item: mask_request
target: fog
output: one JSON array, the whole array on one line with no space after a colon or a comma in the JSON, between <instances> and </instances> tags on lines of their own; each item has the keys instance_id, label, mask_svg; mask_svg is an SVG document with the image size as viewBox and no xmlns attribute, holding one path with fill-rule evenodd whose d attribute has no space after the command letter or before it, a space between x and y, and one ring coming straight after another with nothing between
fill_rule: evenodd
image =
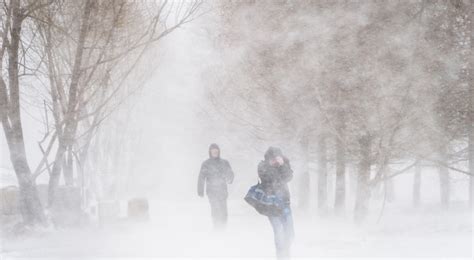
<instances>
[{"instance_id":1,"label":"fog","mask_svg":"<svg viewBox=\"0 0 474 260\"><path fill-rule=\"evenodd\" d=\"M1 73L0 98L3 130L0 134L1 241L0 252L2 259L102 259L181 258L185 259L360 258L472 258L474 245L472 229L473 217L474 103L472 81L472 1L427 2L357 1L126 1L37 1L6 0L1 13ZM278 251L269 217L259 214L244 198L252 185L263 182L260 163L272 164L264 156L269 147L279 147L285 160L279 167L291 165L292 177L288 183L295 236L287 253ZM211 177L206 177L203 197L199 196L198 180L205 170L204 162L213 160L209 146L218 143L220 158L229 161L234 177L227 184L227 220L223 228L214 215L219 214L208 194ZM16 4L31 13L22 22L17 73L12 74L14 50L14 14ZM229 171L217 165L219 177Z\"/></svg>"}]
</instances>

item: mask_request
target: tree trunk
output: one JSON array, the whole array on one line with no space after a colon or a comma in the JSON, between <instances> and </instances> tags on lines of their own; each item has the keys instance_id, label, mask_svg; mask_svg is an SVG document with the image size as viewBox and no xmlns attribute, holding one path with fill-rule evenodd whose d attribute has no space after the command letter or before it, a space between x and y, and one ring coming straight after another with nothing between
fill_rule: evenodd
<instances>
[{"instance_id":1,"label":"tree trunk","mask_svg":"<svg viewBox=\"0 0 474 260\"><path fill-rule=\"evenodd\" d=\"M303 160L302 171L302 175L300 179L300 191L299 195L300 199L299 204L300 208L305 210L308 209L309 204L310 192L310 179L308 166L309 160L308 161L309 155L309 148L308 139L307 137L303 137L301 141L301 145L303 156L302 154Z\"/></svg>"},{"instance_id":2,"label":"tree trunk","mask_svg":"<svg viewBox=\"0 0 474 260\"><path fill-rule=\"evenodd\" d=\"M318 146L319 151L318 152L318 190L317 188L318 199L317 201L318 211L323 214L327 212L327 185L328 187L327 180L327 152L326 137L322 133L319 137Z\"/></svg>"},{"instance_id":3,"label":"tree trunk","mask_svg":"<svg viewBox=\"0 0 474 260\"><path fill-rule=\"evenodd\" d=\"M335 207L335 211L338 213L342 212L345 208L346 185L345 170L346 165L345 158L345 149L343 146L342 137L341 135L336 138L336 176ZM341 129L340 134L342 134L342 126L338 127ZM343 120L343 118L340 119Z\"/></svg>"},{"instance_id":4,"label":"tree trunk","mask_svg":"<svg viewBox=\"0 0 474 260\"><path fill-rule=\"evenodd\" d=\"M470 91L472 92L471 97L471 119L469 133L469 141L468 146L469 144L469 171L471 175L469 178L470 180L469 194L469 198L471 209L474 205L474 114L474 91ZM471 87L472 90L472 84L470 87Z\"/></svg>"},{"instance_id":5,"label":"tree trunk","mask_svg":"<svg viewBox=\"0 0 474 260\"><path fill-rule=\"evenodd\" d=\"M449 164L448 163L447 158L448 157L445 144L444 146L440 148L439 155L439 159L442 163L438 164L438 169L440 184L440 194L441 204L443 208L447 208L449 207L450 195L450 181L449 170L445 165Z\"/></svg>"},{"instance_id":6,"label":"tree trunk","mask_svg":"<svg viewBox=\"0 0 474 260\"><path fill-rule=\"evenodd\" d=\"M52 207L54 203L55 197L55 192L59 184L60 174L62 169L63 161L63 156L65 152L66 148L65 148L63 143L59 142L58 151L57 149L56 154L51 173L49 180L48 191L48 207Z\"/></svg>"},{"instance_id":7,"label":"tree trunk","mask_svg":"<svg viewBox=\"0 0 474 260\"><path fill-rule=\"evenodd\" d=\"M471 59L468 65L468 73L469 75L467 84L468 84L470 100L469 98L469 114L467 120L468 127L468 131L469 161L469 171L471 175L470 178L469 197L471 209L474 205L474 88L473 84L474 80L474 68L472 59L471 55ZM470 27L470 43L472 49L474 41L474 19L473 14L474 2L470 1L469 15Z\"/></svg>"},{"instance_id":8,"label":"tree trunk","mask_svg":"<svg viewBox=\"0 0 474 260\"><path fill-rule=\"evenodd\" d=\"M359 139L360 153L360 160L358 168L357 188L356 195L356 199L354 217L356 223L360 223L364 221L368 215L368 211L370 195L370 187L369 183L370 179L370 168L371 164L370 159L370 149L371 141L369 136L365 136Z\"/></svg>"},{"instance_id":9,"label":"tree trunk","mask_svg":"<svg viewBox=\"0 0 474 260\"><path fill-rule=\"evenodd\" d=\"M20 208L23 220L27 224L46 224L46 220L36 186L35 182L33 178L27 161L24 143L21 129L14 130L13 136L7 137L10 153L11 161L16 174L19 185L20 197Z\"/></svg>"},{"instance_id":10,"label":"tree trunk","mask_svg":"<svg viewBox=\"0 0 474 260\"><path fill-rule=\"evenodd\" d=\"M386 200L389 202L393 202L395 199L395 187L394 180L393 178L389 178L384 181L384 187L386 194Z\"/></svg>"},{"instance_id":11,"label":"tree trunk","mask_svg":"<svg viewBox=\"0 0 474 260\"><path fill-rule=\"evenodd\" d=\"M86 38L88 31L90 14L93 6L93 1L87 0L85 4L81 22L81 26L77 45L69 90L68 107L64 119L64 129L63 136L58 138L59 145L57 150L51 175L49 183L48 198L48 206L52 207L55 200L55 191L59 184L60 173L61 173L64 155L68 147L74 145L75 133L77 129L77 115L78 111L77 107L78 101L78 87L81 74L82 59Z\"/></svg>"},{"instance_id":12,"label":"tree trunk","mask_svg":"<svg viewBox=\"0 0 474 260\"><path fill-rule=\"evenodd\" d=\"M7 48L9 56L8 62L9 92L10 96L8 99L8 93L6 85L0 74L0 95L2 106L1 116L2 124L9 149L11 162L13 166L19 184L20 198L20 208L23 220L27 224L45 224L46 220L33 177L27 160L21 119L20 96L20 90L18 70L18 57L19 47L23 17L19 0L10 0L11 16L10 43Z\"/></svg>"},{"instance_id":13,"label":"tree trunk","mask_svg":"<svg viewBox=\"0 0 474 260\"><path fill-rule=\"evenodd\" d=\"M307 169L303 169L301 178L300 179L300 196L299 207L304 210L307 210L309 205L310 182L310 178L309 173Z\"/></svg>"},{"instance_id":14,"label":"tree trunk","mask_svg":"<svg viewBox=\"0 0 474 260\"><path fill-rule=\"evenodd\" d=\"M413 186L413 205L416 209L417 208L420 206L421 198L421 167L420 162L417 162L416 167L415 165L415 170Z\"/></svg>"},{"instance_id":15,"label":"tree trunk","mask_svg":"<svg viewBox=\"0 0 474 260\"><path fill-rule=\"evenodd\" d=\"M66 186L72 186L74 185L73 172L73 160L72 145L68 147L66 155L63 161L63 173L64 181Z\"/></svg>"}]
</instances>

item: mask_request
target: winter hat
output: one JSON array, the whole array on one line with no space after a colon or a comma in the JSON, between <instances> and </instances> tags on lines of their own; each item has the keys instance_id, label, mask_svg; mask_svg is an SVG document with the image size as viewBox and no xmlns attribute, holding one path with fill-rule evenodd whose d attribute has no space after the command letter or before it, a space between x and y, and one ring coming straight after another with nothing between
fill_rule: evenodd
<instances>
[{"instance_id":1,"label":"winter hat","mask_svg":"<svg viewBox=\"0 0 474 260\"><path fill-rule=\"evenodd\" d=\"M220 157L220 149L218 145L214 143L212 143L209 147L209 157L211 157L211 155L210 151L213 149L217 149L219 151L218 158Z\"/></svg>"},{"instance_id":2,"label":"winter hat","mask_svg":"<svg viewBox=\"0 0 474 260\"><path fill-rule=\"evenodd\" d=\"M284 157L283 156L283 154L280 148L274 147L269 147L265 153L264 157L266 161L267 161L278 156Z\"/></svg>"}]
</instances>

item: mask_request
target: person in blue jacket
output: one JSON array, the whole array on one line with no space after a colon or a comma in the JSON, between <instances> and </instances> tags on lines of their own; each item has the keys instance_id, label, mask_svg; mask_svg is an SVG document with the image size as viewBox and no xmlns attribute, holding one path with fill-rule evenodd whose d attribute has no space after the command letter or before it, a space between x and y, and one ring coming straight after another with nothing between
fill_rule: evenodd
<instances>
[{"instance_id":1,"label":"person in blue jacket","mask_svg":"<svg viewBox=\"0 0 474 260\"><path fill-rule=\"evenodd\" d=\"M274 194L284 201L284 207L282 212L280 215L268 217L273 229L277 256L277 258L282 259L289 258L290 254L290 248L294 235L294 231L292 215L290 205L290 193L288 187L288 182L292 180L293 176L293 172L290 165L289 159L285 157L280 149L275 147L269 147L264 156L264 160L259 163L258 168L258 175L261 181L262 188L264 189L266 194Z\"/></svg>"}]
</instances>

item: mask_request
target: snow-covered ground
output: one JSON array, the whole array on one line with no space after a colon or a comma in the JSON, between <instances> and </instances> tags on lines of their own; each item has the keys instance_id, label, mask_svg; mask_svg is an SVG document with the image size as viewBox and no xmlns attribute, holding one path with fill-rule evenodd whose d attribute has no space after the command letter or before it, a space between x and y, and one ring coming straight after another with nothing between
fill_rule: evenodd
<instances>
[{"instance_id":1,"label":"snow-covered ground","mask_svg":"<svg viewBox=\"0 0 474 260\"><path fill-rule=\"evenodd\" d=\"M229 202L229 222L226 230L221 232L213 231L210 220L209 207L206 199L184 202L164 202L157 200L151 202L151 219L149 223L132 223L125 221L102 227L93 226L69 229L37 231L32 235L8 239L2 238L2 259L68 259L73 258L84 259L119 258L132 259L156 257L171 258L254 258L258 259L274 257L273 238L270 225L265 217L259 215L241 200L233 200ZM357 258L450 258L461 258L472 259L472 213L463 205L454 205L447 213L436 207L425 207L417 211L408 208L395 210L391 207L385 208L381 220L377 223L379 212L374 211L367 224L362 226L355 226L349 217L310 217L295 208L294 213L296 234L292 255L298 257L315 259L340 257Z\"/></svg>"}]
</instances>

